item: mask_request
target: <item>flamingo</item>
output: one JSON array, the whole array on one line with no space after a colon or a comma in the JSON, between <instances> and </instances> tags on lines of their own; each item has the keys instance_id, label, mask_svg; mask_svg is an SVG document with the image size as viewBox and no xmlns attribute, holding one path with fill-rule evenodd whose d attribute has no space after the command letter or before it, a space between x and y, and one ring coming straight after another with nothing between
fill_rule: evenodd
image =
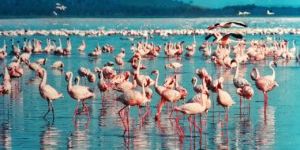
<instances>
[{"instance_id":1,"label":"flamingo","mask_svg":"<svg viewBox=\"0 0 300 150\"><path fill-rule=\"evenodd\" d=\"M47 61L47 58L41 58L40 60L39 58L36 62L36 63L41 65L45 65Z\"/></svg>"},{"instance_id":2,"label":"flamingo","mask_svg":"<svg viewBox=\"0 0 300 150\"><path fill-rule=\"evenodd\" d=\"M79 52L84 52L86 48L86 44L84 40L82 40L81 45L80 44L78 48Z\"/></svg>"},{"instance_id":3,"label":"flamingo","mask_svg":"<svg viewBox=\"0 0 300 150\"><path fill-rule=\"evenodd\" d=\"M222 106L225 109L226 113L226 120L228 120L228 117L229 109L234 103L235 105L235 103L228 92L224 90L223 89L223 81L224 81L223 77L221 77L218 79L217 86L217 100L218 104Z\"/></svg>"},{"instance_id":4,"label":"flamingo","mask_svg":"<svg viewBox=\"0 0 300 150\"><path fill-rule=\"evenodd\" d=\"M236 67L236 71L234 76L233 81L234 86L238 89L237 92L241 97L240 98L240 102L241 104L241 99L242 95L248 95L245 97L249 98L252 97L253 93L253 89L251 88L251 84L244 78L240 76L239 75L239 62L235 60L233 60L232 63L237 63ZM247 86L247 88L243 88L246 86ZM248 94L245 93L247 92Z\"/></svg>"},{"instance_id":5,"label":"flamingo","mask_svg":"<svg viewBox=\"0 0 300 150\"><path fill-rule=\"evenodd\" d=\"M62 69L64 67L64 63L61 61L57 61L53 63L51 67L54 69Z\"/></svg>"},{"instance_id":6,"label":"flamingo","mask_svg":"<svg viewBox=\"0 0 300 150\"><path fill-rule=\"evenodd\" d=\"M122 48L120 53L115 57L115 61L117 65L122 66L125 64L124 60L123 59L125 56L125 49Z\"/></svg>"},{"instance_id":7,"label":"flamingo","mask_svg":"<svg viewBox=\"0 0 300 150\"><path fill-rule=\"evenodd\" d=\"M150 77L146 75L141 75L140 73L141 57L139 57L138 63L138 67L136 72L134 74L134 78L139 86L145 85L146 86L150 86L154 85L155 82Z\"/></svg>"},{"instance_id":8,"label":"flamingo","mask_svg":"<svg viewBox=\"0 0 300 150\"><path fill-rule=\"evenodd\" d=\"M116 100L120 102L125 105L125 106L118 111L123 123L123 121L121 113L125 108L129 107L129 111L130 110L130 106L136 106L140 107L144 105L144 104L149 102L152 99L148 99L150 98L146 96L146 93L144 83L142 86L142 93L138 91L134 90L127 90L122 93ZM127 116L127 128L125 127L125 131L129 131L129 119ZM150 94L152 93L148 93L148 95ZM145 115L147 113L146 111ZM125 126L125 122L124 125Z\"/></svg>"},{"instance_id":9,"label":"flamingo","mask_svg":"<svg viewBox=\"0 0 300 150\"><path fill-rule=\"evenodd\" d=\"M252 72L251 73L251 77L255 82L256 86L259 90L263 92L264 96L264 101L266 105L268 101L268 97L267 93L274 89L275 87L279 86L277 82L275 81L276 73L272 65L277 66L277 65L274 61L270 61L269 66L269 67L272 71L272 75L269 75L261 77L260 76L259 72L257 68L253 68Z\"/></svg>"},{"instance_id":10,"label":"flamingo","mask_svg":"<svg viewBox=\"0 0 300 150\"><path fill-rule=\"evenodd\" d=\"M216 43L218 43L223 46L225 46L229 44L232 40L231 41L230 37L233 37L237 39L242 39L243 37L243 35L238 33L230 33L223 35L219 33L215 33L211 34L208 34L205 38L205 40L207 40L211 38L212 37L214 37L213 41Z\"/></svg>"},{"instance_id":11,"label":"flamingo","mask_svg":"<svg viewBox=\"0 0 300 150\"><path fill-rule=\"evenodd\" d=\"M108 90L109 90L110 86L107 82L105 82L103 75L103 74L102 70L99 70L98 73L99 82L98 83L98 87L100 91L100 92L104 92Z\"/></svg>"},{"instance_id":12,"label":"flamingo","mask_svg":"<svg viewBox=\"0 0 300 150\"><path fill-rule=\"evenodd\" d=\"M83 111L87 111L87 112L89 116L89 112L87 107L85 103L86 100L91 98L95 97L95 95L92 90L88 87L79 85L72 85L73 72L67 72L65 76L66 76L66 80L68 83L68 85L67 90L69 94L73 99L77 100L77 104L74 112L73 119L78 113L78 107L80 102L82 103L83 107Z\"/></svg>"},{"instance_id":13,"label":"flamingo","mask_svg":"<svg viewBox=\"0 0 300 150\"><path fill-rule=\"evenodd\" d=\"M201 85L197 85L197 78L195 77L193 77L191 83L192 81L193 86L193 90L197 93L201 93L202 91L202 86Z\"/></svg>"},{"instance_id":14,"label":"flamingo","mask_svg":"<svg viewBox=\"0 0 300 150\"><path fill-rule=\"evenodd\" d=\"M235 26L240 27L247 27L247 26L245 23L241 22L233 21L229 21L231 22L225 22L217 23L213 25L208 27L208 30L212 30L218 28L230 28Z\"/></svg>"},{"instance_id":15,"label":"flamingo","mask_svg":"<svg viewBox=\"0 0 300 150\"><path fill-rule=\"evenodd\" d=\"M152 70L152 74L156 74L155 86L155 90L161 97L160 103L158 104L157 108L157 112L155 116L155 120L158 120L159 118L159 116L162 110L162 108L166 102L174 102L172 103L179 101L180 99L184 99L186 95L186 92L183 90L175 90L166 88L162 86L159 86L158 83L159 72L158 70L154 70L153 72Z\"/></svg>"},{"instance_id":16,"label":"flamingo","mask_svg":"<svg viewBox=\"0 0 300 150\"><path fill-rule=\"evenodd\" d=\"M181 63L175 62L171 62L173 63L167 64L166 63L165 68L174 69L174 71L177 69L181 68L183 65Z\"/></svg>"},{"instance_id":17,"label":"flamingo","mask_svg":"<svg viewBox=\"0 0 300 150\"><path fill-rule=\"evenodd\" d=\"M41 97L45 99L46 101L47 99L48 105L48 110L44 116L45 119L46 117L50 111L52 111L53 119L54 121L54 108L52 103L53 101L58 99L64 96L63 95L63 94L58 92L58 91L51 86L47 84L47 73L45 69L43 69L43 76L39 86L39 90Z\"/></svg>"},{"instance_id":18,"label":"flamingo","mask_svg":"<svg viewBox=\"0 0 300 150\"><path fill-rule=\"evenodd\" d=\"M0 93L3 94L8 94L10 93L12 88L11 83L11 79L9 74L8 71L7 67L4 68L4 73L2 85L0 85Z\"/></svg>"}]
</instances>

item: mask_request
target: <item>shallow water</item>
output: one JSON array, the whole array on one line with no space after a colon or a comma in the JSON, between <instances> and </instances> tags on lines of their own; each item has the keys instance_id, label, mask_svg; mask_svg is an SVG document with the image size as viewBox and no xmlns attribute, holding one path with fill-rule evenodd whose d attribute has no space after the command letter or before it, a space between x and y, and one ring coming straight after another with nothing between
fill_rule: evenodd
<instances>
[{"instance_id":1,"label":"shallow water","mask_svg":"<svg viewBox=\"0 0 300 150\"><path fill-rule=\"evenodd\" d=\"M97 94L97 98L88 101L92 118L88 121L85 115L80 115L76 121L71 120L76 103L68 94L64 74L67 70L76 73L80 66L87 67L91 69L96 66L101 67L115 55L120 52L120 47L127 49L126 60L132 55L129 51L131 43L127 41L121 40L119 36L85 37L87 48L85 55L79 54L76 49L83 38L72 36L73 49L71 57L64 57L42 54L31 55L32 61L44 57L49 58L46 66L48 74L48 83L64 94L64 97L54 102L55 114L55 119L53 123L50 115L48 116L49 120L42 119L43 114L47 111L47 102L41 98L38 89L39 79L34 78L34 73L25 67L25 74L21 79L12 79L13 87L13 94L0 97L0 148L17 149L64 149L68 148L75 149L170 149L220 149L224 148L233 149L294 149L298 147L300 140L300 132L298 128L300 114L298 108L300 104L298 98L300 94L297 87L300 83L298 75L300 73L299 64L293 61L286 63L281 61L276 69L276 79L280 86L269 93L269 105L264 108L263 95L255 88L255 94L250 103L250 113L248 109L248 102L244 100L241 110L239 104L239 98L235 92L235 88L232 83L233 71L215 67L211 62L204 59L198 51L194 57L190 59L182 57L181 61L184 65L183 69L179 71L180 82L182 86L188 89L189 94L186 100L192 97L194 93L190 82L196 68L205 67L214 78L222 75L225 79L225 89L229 91L236 103L230 110L228 124L224 119L224 109L216 105L216 94L210 94L214 105L206 116L201 116L204 121L202 134L196 128L191 135L186 116L179 122L185 131L185 136L183 140L178 137L174 118L169 118L170 108L164 107L160 122L155 122L153 118L156 111L156 106L159 100L159 96L155 93L151 103L151 114L141 125L138 116L138 109L133 106L130 110L130 136L123 136L123 125L117 113L122 105L114 100L118 93L113 92L101 94L95 84L80 82L93 88ZM202 28L218 20L226 20L226 18L217 19L129 19L64 19L52 20L48 19L0 20L0 30L27 28L34 29L58 29L62 28L95 29L102 27L107 28L127 28L131 29L146 28L181 28L189 26ZM270 19L254 18L250 20L242 18L252 26L256 23L258 27L273 27L277 26L290 27L299 27L300 19L272 18ZM142 60L148 68L141 73L149 75L152 70L157 69L161 72L160 83L173 72L162 67L164 64L176 60L165 58L163 52L156 60ZM100 45L111 43L116 49L113 54L104 54L98 59L90 59L87 55L96 45L98 41ZM262 74L270 74L271 70L267 68L268 61L257 63L251 63L241 69L246 72L245 77L254 85L249 74L253 66L258 67ZM64 72L56 71L51 69L51 64L57 60L62 60L65 64ZM194 38L186 36L174 36L167 39L173 41L184 41L189 45ZM276 36L284 39L299 41L299 37L291 35ZM148 40L161 45L166 41L158 36ZM204 40L204 36L195 36L198 45ZM246 36L246 39L258 39L264 36L258 35L256 36ZM10 62L11 56L1 63L1 67ZM0 43L4 40L9 41L10 37L0 37ZM45 43L46 37L34 36ZM22 41L24 37L15 37L16 41ZM128 64L121 70L128 70L131 68ZM199 125L200 117L196 116ZM64 43L66 37L62 37ZM178 105L185 103L181 101ZM52 36L53 39L59 39Z\"/></svg>"}]
</instances>

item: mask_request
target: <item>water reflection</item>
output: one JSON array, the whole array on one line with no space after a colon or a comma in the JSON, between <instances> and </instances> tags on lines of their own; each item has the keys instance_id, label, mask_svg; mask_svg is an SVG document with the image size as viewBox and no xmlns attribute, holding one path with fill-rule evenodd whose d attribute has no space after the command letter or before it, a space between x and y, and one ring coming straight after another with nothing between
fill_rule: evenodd
<instances>
[{"instance_id":1,"label":"water reflection","mask_svg":"<svg viewBox=\"0 0 300 150\"><path fill-rule=\"evenodd\" d=\"M60 143L61 133L52 123L48 122L46 126L45 125L45 130L42 132L41 137L41 138L40 142L42 150L43 149L58 149Z\"/></svg>"},{"instance_id":2,"label":"water reflection","mask_svg":"<svg viewBox=\"0 0 300 150\"><path fill-rule=\"evenodd\" d=\"M89 120L85 118L86 119L81 118L77 118L74 122L74 131L69 135L68 140L68 148L73 149L89 149L90 145L89 142L89 130L88 126L89 124Z\"/></svg>"},{"instance_id":3,"label":"water reflection","mask_svg":"<svg viewBox=\"0 0 300 150\"><path fill-rule=\"evenodd\" d=\"M1 123L0 128L0 146L1 144L0 148L2 147L4 149L10 149L12 148L12 144L11 129L11 125L8 123L3 123L5 122Z\"/></svg>"},{"instance_id":4,"label":"water reflection","mask_svg":"<svg viewBox=\"0 0 300 150\"><path fill-rule=\"evenodd\" d=\"M257 126L256 127L255 134L256 148L261 149L272 149L273 145L275 142L275 108L271 106L264 106L258 110L259 116L259 121Z\"/></svg>"}]
</instances>

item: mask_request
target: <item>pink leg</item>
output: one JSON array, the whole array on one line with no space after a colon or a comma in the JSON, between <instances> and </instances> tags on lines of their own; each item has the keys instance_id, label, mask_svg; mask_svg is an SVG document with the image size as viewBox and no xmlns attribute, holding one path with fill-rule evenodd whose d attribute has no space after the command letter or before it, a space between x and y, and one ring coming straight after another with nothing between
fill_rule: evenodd
<instances>
[{"instance_id":1,"label":"pink leg","mask_svg":"<svg viewBox=\"0 0 300 150\"><path fill-rule=\"evenodd\" d=\"M268 102L268 96L266 92L262 93L264 94L264 102L267 106Z\"/></svg>"},{"instance_id":2,"label":"pink leg","mask_svg":"<svg viewBox=\"0 0 300 150\"><path fill-rule=\"evenodd\" d=\"M191 137L192 135L192 121L191 114L188 118L189 123L190 135Z\"/></svg>"},{"instance_id":3,"label":"pink leg","mask_svg":"<svg viewBox=\"0 0 300 150\"><path fill-rule=\"evenodd\" d=\"M163 99L161 99L161 100L157 107L157 112L155 116L155 118L156 122L159 118L159 116L162 110L162 108L164 105L166 101Z\"/></svg>"},{"instance_id":4,"label":"pink leg","mask_svg":"<svg viewBox=\"0 0 300 150\"><path fill-rule=\"evenodd\" d=\"M202 132L202 128L201 128L197 125L195 120L191 120L193 121L194 128L195 126L199 131L201 135ZM201 126L202 124L202 120L200 120Z\"/></svg>"},{"instance_id":5,"label":"pink leg","mask_svg":"<svg viewBox=\"0 0 300 150\"><path fill-rule=\"evenodd\" d=\"M78 106L80 101L78 99L77 103L73 116L73 120L75 118L78 113Z\"/></svg>"},{"instance_id":6,"label":"pink leg","mask_svg":"<svg viewBox=\"0 0 300 150\"><path fill-rule=\"evenodd\" d=\"M122 115L121 114L122 111L127 107L129 107L127 105L125 106L121 109L118 111L118 113L120 117L123 124L125 131L124 130L124 134L126 130L127 132L127 129L126 124L124 120L124 116Z\"/></svg>"},{"instance_id":7,"label":"pink leg","mask_svg":"<svg viewBox=\"0 0 300 150\"><path fill-rule=\"evenodd\" d=\"M179 121L182 116L178 116L175 121L176 122L177 130L178 128L178 133L180 137L184 137L184 132L182 128L179 124Z\"/></svg>"}]
</instances>

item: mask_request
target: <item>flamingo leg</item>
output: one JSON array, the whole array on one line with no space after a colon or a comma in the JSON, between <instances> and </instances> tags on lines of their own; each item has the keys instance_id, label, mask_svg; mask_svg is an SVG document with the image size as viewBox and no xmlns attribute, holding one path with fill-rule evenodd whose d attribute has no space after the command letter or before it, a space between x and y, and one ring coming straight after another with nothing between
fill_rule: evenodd
<instances>
[{"instance_id":1,"label":"flamingo leg","mask_svg":"<svg viewBox=\"0 0 300 150\"><path fill-rule=\"evenodd\" d=\"M146 118L149 113L149 109L150 110L148 107L150 106L147 106L146 111L143 115L141 119L141 124L143 124L143 122L144 122Z\"/></svg>"},{"instance_id":2,"label":"flamingo leg","mask_svg":"<svg viewBox=\"0 0 300 150\"><path fill-rule=\"evenodd\" d=\"M128 107L127 105L125 106L121 109L118 111L118 113L120 117L125 130L124 131L124 136L127 130L126 123L124 120L122 115L121 114L121 113L124 109Z\"/></svg>"},{"instance_id":3,"label":"flamingo leg","mask_svg":"<svg viewBox=\"0 0 300 150\"><path fill-rule=\"evenodd\" d=\"M181 138L184 137L184 132L181 126L179 125L179 121L182 116L178 116L175 120L178 131L178 133Z\"/></svg>"},{"instance_id":4,"label":"flamingo leg","mask_svg":"<svg viewBox=\"0 0 300 150\"><path fill-rule=\"evenodd\" d=\"M51 109L50 105L50 101L48 99L47 103L48 101L48 111L44 114L43 118L45 119L48 114L49 113Z\"/></svg>"},{"instance_id":5,"label":"flamingo leg","mask_svg":"<svg viewBox=\"0 0 300 150\"><path fill-rule=\"evenodd\" d=\"M201 135L202 132L202 127L201 127L198 126L195 119L193 120L192 120L194 127L196 127L199 131ZM202 126L202 119L200 117L200 121L201 125ZM200 115L201 117L201 114Z\"/></svg>"},{"instance_id":6,"label":"flamingo leg","mask_svg":"<svg viewBox=\"0 0 300 150\"><path fill-rule=\"evenodd\" d=\"M264 94L264 102L267 106L268 102L268 96L266 92L262 93Z\"/></svg>"},{"instance_id":7,"label":"flamingo leg","mask_svg":"<svg viewBox=\"0 0 300 150\"><path fill-rule=\"evenodd\" d=\"M191 137L192 135L192 119L191 114L188 118L189 123L190 135Z\"/></svg>"},{"instance_id":8,"label":"flamingo leg","mask_svg":"<svg viewBox=\"0 0 300 150\"><path fill-rule=\"evenodd\" d=\"M55 118L54 112L54 109L52 100L50 100L51 107L53 118L53 122Z\"/></svg>"},{"instance_id":9,"label":"flamingo leg","mask_svg":"<svg viewBox=\"0 0 300 150\"><path fill-rule=\"evenodd\" d=\"M73 118L74 119L78 113L78 107L80 100L78 100L77 103L74 113Z\"/></svg>"},{"instance_id":10,"label":"flamingo leg","mask_svg":"<svg viewBox=\"0 0 300 150\"><path fill-rule=\"evenodd\" d=\"M242 113L242 97L240 95L240 116Z\"/></svg>"},{"instance_id":11,"label":"flamingo leg","mask_svg":"<svg viewBox=\"0 0 300 150\"><path fill-rule=\"evenodd\" d=\"M159 118L159 116L162 110L162 108L164 105L166 101L163 99L161 99L161 100L157 107L157 112L155 116L155 118L156 122Z\"/></svg>"}]
</instances>

